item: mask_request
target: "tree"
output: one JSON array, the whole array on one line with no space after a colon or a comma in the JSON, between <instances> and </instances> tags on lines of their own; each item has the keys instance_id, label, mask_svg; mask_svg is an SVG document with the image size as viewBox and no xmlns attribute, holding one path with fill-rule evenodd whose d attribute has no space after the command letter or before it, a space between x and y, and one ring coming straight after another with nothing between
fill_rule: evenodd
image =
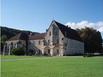
<instances>
[{"instance_id":1,"label":"tree","mask_svg":"<svg viewBox=\"0 0 103 77\"><path fill-rule=\"evenodd\" d=\"M3 51L3 47L5 43L6 39L7 41L7 36L6 35L2 35L0 38L0 43L1 47L0 45L1 49L1 54Z\"/></svg>"},{"instance_id":2,"label":"tree","mask_svg":"<svg viewBox=\"0 0 103 77\"><path fill-rule=\"evenodd\" d=\"M29 37L29 33L27 32L22 32L22 37L25 42L25 47L26 51L25 49L25 55L28 55L28 49Z\"/></svg>"},{"instance_id":3,"label":"tree","mask_svg":"<svg viewBox=\"0 0 103 77\"><path fill-rule=\"evenodd\" d=\"M101 33L98 31L92 28L86 27L85 28L79 29L77 29L78 32L83 41L84 41L85 45L85 52L88 53L86 52L91 53L97 52L101 53L102 52L103 54L102 49L102 40Z\"/></svg>"}]
</instances>

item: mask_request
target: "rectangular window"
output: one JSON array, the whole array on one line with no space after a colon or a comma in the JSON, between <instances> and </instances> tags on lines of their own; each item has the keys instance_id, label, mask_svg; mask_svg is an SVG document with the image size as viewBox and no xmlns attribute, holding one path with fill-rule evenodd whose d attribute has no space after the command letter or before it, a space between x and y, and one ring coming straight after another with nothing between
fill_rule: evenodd
<instances>
[{"instance_id":1,"label":"rectangular window","mask_svg":"<svg viewBox=\"0 0 103 77\"><path fill-rule=\"evenodd\" d=\"M51 36L51 32L49 32L49 36Z\"/></svg>"},{"instance_id":2,"label":"rectangular window","mask_svg":"<svg viewBox=\"0 0 103 77\"><path fill-rule=\"evenodd\" d=\"M34 46L35 45L35 41L33 41Z\"/></svg>"},{"instance_id":3,"label":"rectangular window","mask_svg":"<svg viewBox=\"0 0 103 77\"><path fill-rule=\"evenodd\" d=\"M50 40L48 40L48 46L50 44Z\"/></svg>"},{"instance_id":4,"label":"rectangular window","mask_svg":"<svg viewBox=\"0 0 103 77\"><path fill-rule=\"evenodd\" d=\"M50 49L48 49L48 54L50 54Z\"/></svg>"},{"instance_id":5,"label":"rectangular window","mask_svg":"<svg viewBox=\"0 0 103 77\"><path fill-rule=\"evenodd\" d=\"M46 45L46 41L44 40L43 39L43 44Z\"/></svg>"},{"instance_id":6,"label":"rectangular window","mask_svg":"<svg viewBox=\"0 0 103 77\"><path fill-rule=\"evenodd\" d=\"M67 43L65 43L65 46L67 46Z\"/></svg>"},{"instance_id":7,"label":"rectangular window","mask_svg":"<svg viewBox=\"0 0 103 77\"><path fill-rule=\"evenodd\" d=\"M40 39L39 41L39 46L40 44Z\"/></svg>"},{"instance_id":8,"label":"rectangular window","mask_svg":"<svg viewBox=\"0 0 103 77\"><path fill-rule=\"evenodd\" d=\"M59 55L59 49L57 49L57 55Z\"/></svg>"},{"instance_id":9,"label":"rectangular window","mask_svg":"<svg viewBox=\"0 0 103 77\"><path fill-rule=\"evenodd\" d=\"M59 39L57 39L57 44L59 44Z\"/></svg>"},{"instance_id":10,"label":"rectangular window","mask_svg":"<svg viewBox=\"0 0 103 77\"><path fill-rule=\"evenodd\" d=\"M61 39L64 40L64 38Z\"/></svg>"}]
</instances>

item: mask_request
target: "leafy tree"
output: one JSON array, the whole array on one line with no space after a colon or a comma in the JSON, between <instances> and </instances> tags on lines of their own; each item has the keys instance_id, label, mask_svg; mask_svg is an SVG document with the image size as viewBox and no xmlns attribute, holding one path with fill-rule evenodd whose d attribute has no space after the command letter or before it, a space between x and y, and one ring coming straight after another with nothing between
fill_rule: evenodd
<instances>
[{"instance_id":1,"label":"leafy tree","mask_svg":"<svg viewBox=\"0 0 103 77\"><path fill-rule=\"evenodd\" d=\"M79 29L77 29L78 32L83 41L84 41L85 45L85 52L92 53L96 52L100 52L101 53L102 52L103 54L102 49L102 40L101 33L98 31L92 28L86 27L85 28Z\"/></svg>"},{"instance_id":2,"label":"leafy tree","mask_svg":"<svg viewBox=\"0 0 103 77\"><path fill-rule=\"evenodd\" d=\"M7 40L7 36L6 35L2 35L1 38L1 43L3 43Z\"/></svg>"},{"instance_id":3,"label":"leafy tree","mask_svg":"<svg viewBox=\"0 0 103 77\"><path fill-rule=\"evenodd\" d=\"M0 42L1 48L1 53L3 51L3 47L5 43L6 39L7 41L7 36L6 35L2 35L0 38Z\"/></svg>"}]
</instances>

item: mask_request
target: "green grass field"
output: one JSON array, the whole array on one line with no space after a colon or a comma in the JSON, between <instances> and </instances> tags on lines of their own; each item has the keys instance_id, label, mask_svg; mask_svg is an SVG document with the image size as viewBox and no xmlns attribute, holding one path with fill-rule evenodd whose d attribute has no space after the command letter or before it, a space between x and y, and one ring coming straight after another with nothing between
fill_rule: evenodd
<instances>
[{"instance_id":1,"label":"green grass field","mask_svg":"<svg viewBox=\"0 0 103 77\"><path fill-rule=\"evenodd\" d=\"M64 57L66 56L62 57L42 57L26 56L1 56L1 77L103 77L103 57L87 57L85 58L81 56L70 56Z\"/></svg>"}]
</instances>

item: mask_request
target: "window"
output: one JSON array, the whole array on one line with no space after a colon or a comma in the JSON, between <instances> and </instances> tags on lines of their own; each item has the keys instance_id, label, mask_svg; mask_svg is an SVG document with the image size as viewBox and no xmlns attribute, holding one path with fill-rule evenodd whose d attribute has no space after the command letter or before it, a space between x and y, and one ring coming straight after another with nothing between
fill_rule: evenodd
<instances>
[{"instance_id":1,"label":"window","mask_svg":"<svg viewBox=\"0 0 103 77\"><path fill-rule=\"evenodd\" d=\"M54 33L54 35L58 35L58 30L55 30Z\"/></svg>"},{"instance_id":2,"label":"window","mask_svg":"<svg viewBox=\"0 0 103 77\"><path fill-rule=\"evenodd\" d=\"M50 49L48 49L48 54L50 54Z\"/></svg>"},{"instance_id":3,"label":"window","mask_svg":"<svg viewBox=\"0 0 103 77\"><path fill-rule=\"evenodd\" d=\"M11 49L12 49L14 45L13 46L13 42L11 42Z\"/></svg>"},{"instance_id":4,"label":"window","mask_svg":"<svg viewBox=\"0 0 103 77\"><path fill-rule=\"evenodd\" d=\"M50 44L50 40L48 40L48 46Z\"/></svg>"},{"instance_id":5,"label":"window","mask_svg":"<svg viewBox=\"0 0 103 77\"><path fill-rule=\"evenodd\" d=\"M59 49L57 49L57 55L59 55Z\"/></svg>"},{"instance_id":6,"label":"window","mask_svg":"<svg viewBox=\"0 0 103 77\"><path fill-rule=\"evenodd\" d=\"M61 39L64 40L64 38Z\"/></svg>"},{"instance_id":7,"label":"window","mask_svg":"<svg viewBox=\"0 0 103 77\"><path fill-rule=\"evenodd\" d=\"M22 44L21 41L18 41L17 44Z\"/></svg>"},{"instance_id":8,"label":"window","mask_svg":"<svg viewBox=\"0 0 103 77\"><path fill-rule=\"evenodd\" d=\"M34 46L35 45L35 41L33 41Z\"/></svg>"},{"instance_id":9,"label":"window","mask_svg":"<svg viewBox=\"0 0 103 77\"><path fill-rule=\"evenodd\" d=\"M65 43L65 46L67 46L67 43Z\"/></svg>"},{"instance_id":10,"label":"window","mask_svg":"<svg viewBox=\"0 0 103 77\"><path fill-rule=\"evenodd\" d=\"M59 44L59 39L57 39L57 44Z\"/></svg>"},{"instance_id":11,"label":"window","mask_svg":"<svg viewBox=\"0 0 103 77\"><path fill-rule=\"evenodd\" d=\"M55 35L59 35L59 29L55 26L53 26L53 34Z\"/></svg>"},{"instance_id":12,"label":"window","mask_svg":"<svg viewBox=\"0 0 103 77\"><path fill-rule=\"evenodd\" d=\"M11 46L13 46L13 42L11 42Z\"/></svg>"},{"instance_id":13,"label":"window","mask_svg":"<svg viewBox=\"0 0 103 77\"><path fill-rule=\"evenodd\" d=\"M51 32L49 32L49 36L51 36Z\"/></svg>"},{"instance_id":14,"label":"window","mask_svg":"<svg viewBox=\"0 0 103 77\"><path fill-rule=\"evenodd\" d=\"M40 46L40 39L38 43L39 43Z\"/></svg>"},{"instance_id":15,"label":"window","mask_svg":"<svg viewBox=\"0 0 103 77\"><path fill-rule=\"evenodd\" d=\"M46 45L45 39L44 41L43 39L43 44Z\"/></svg>"}]
</instances>

